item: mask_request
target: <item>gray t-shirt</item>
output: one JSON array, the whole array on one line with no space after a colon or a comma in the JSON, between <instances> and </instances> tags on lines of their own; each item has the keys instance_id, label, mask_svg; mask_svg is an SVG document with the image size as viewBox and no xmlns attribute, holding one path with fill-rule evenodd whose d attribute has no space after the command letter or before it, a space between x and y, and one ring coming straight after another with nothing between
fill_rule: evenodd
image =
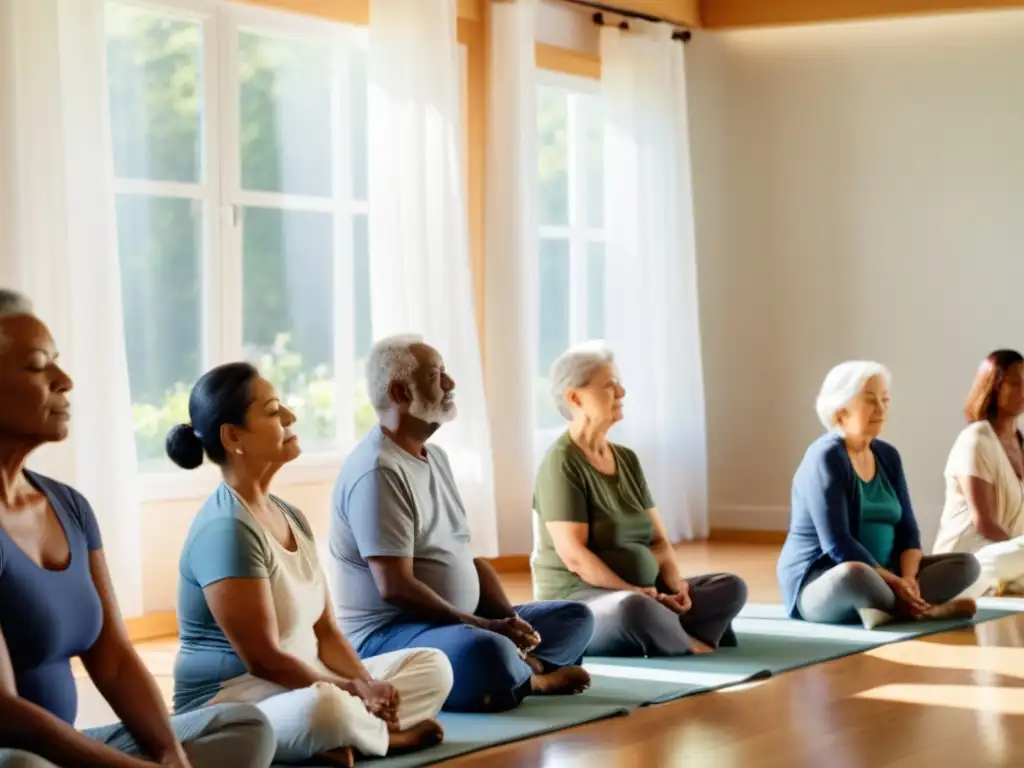
<instances>
[{"instance_id":1,"label":"gray t-shirt","mask_svg":"<svg viewBox=\"0 0 1024 768\"><path fill-rule=\"evenodd\" d=\"M480 598L479 578L474 564L466 513L447 457L442 448L428 444L426 460L408 454L383 433L378 425L365 437L344 462L334 490L330 528L330 573L335 610L343 631L357 650L374 631L401 618L403 612L382 600L366 560L372 557L412 557L415 577L462 612L474 613Z\"/></svg>"}]
</instances>

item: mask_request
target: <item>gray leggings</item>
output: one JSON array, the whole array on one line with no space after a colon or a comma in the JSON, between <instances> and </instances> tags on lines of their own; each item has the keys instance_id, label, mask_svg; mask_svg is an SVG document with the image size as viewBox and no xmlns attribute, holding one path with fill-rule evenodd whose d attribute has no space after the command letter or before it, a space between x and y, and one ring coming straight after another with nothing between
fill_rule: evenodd
<instances>
[{"instance_id":1,"label":"gray leggings","mask_svg":"<svg viewBox=\"0 0 1024 768\"><path fill-rule=\"evenodd\" d=\"M730 625L747 600L747 587L741 578L730 574L714 574L688 578L692 607L680 616L651 597L633 592L586 588L572 595L571 599L586 603L595 617L595 630L586 652L590 655L617 656L677 656L692 653L691 637L711 647L736 644Z\"/></svg>"},{"instance_id":2,"label":"gray leggings","mask_svg":"<svg viewBox=\"0 0 1024 768\"><path fill-rule=\"evenodd\" d=\"M859 623L859 610L874 609L891 614L897 611L897 602L894 592L874 569L863 563L852 562L840 564L811 574L800 591L797 606L801 617L807 621L832 624ZM960 553L923 556L917 578L923 600L936 606L958 596L976 581L980 573L980 567L974 555Z\"/></svg>"},{"instance_id":3,"label":"gray leggings","mask_svg":"<svg viewBox=\"0 0 1024 768\"><path fill-rule=\"evenodd\" d=\"M269 768L274 757L276 742L273 731L265 716L253 705L227 704L207 707L170 718L178 739L182 742L194 768ZM138 745L122 723L98 728L85 730L84 734L128 755L144 757ZM39 756L19 750L0 749L0 768L56 768L53 763Z\"/></svg>"}]
</instances>

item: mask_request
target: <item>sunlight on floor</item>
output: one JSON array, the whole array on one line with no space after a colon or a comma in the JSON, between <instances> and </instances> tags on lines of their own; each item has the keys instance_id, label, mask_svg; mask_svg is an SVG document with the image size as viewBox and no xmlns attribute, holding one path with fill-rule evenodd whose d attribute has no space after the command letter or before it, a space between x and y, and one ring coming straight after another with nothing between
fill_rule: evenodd
<instances>
[{"instance_id":1,"label":"sunlight on floor","mask_svg":"<svg viewBox=\"0 0 1024 768\"><path fill-rule=\"evenodd\" d=\"M682 670L673 670L637 667L620 667L598 664L584 664L585 668L593 675L639 680L647 680L674 683L690 684L700 686L714 686L726 684L743 679L745 675Z\"/></svg>"},{"instance_id":2,"label":"sunlight on floor","mask_svg":"<svg viewBox=\"0 0 1024 768\"><path fill-rule=\"evenodd\" d=\"M929 706L936 706L997 713L1008 715L1024 715L1024 688L1009 688L993 686L945 685L921 684L892 684L879 686L854 695L854 698Z\"/></svg>"},{"instance_id":3,"label":"sunlight on floor","mask_svg":"<svg viewBox=\"0 0 1024 768\"><path fill-rule=\"evenodd\" d=\"M867 655L889 662L908 666L988 672L1020 678L1024 678L1024 648L1000 647L983 647L968 645L950 645L917 641L910 641L903 643L885 646L869 651Z\"/></svg>"}]
</instances>

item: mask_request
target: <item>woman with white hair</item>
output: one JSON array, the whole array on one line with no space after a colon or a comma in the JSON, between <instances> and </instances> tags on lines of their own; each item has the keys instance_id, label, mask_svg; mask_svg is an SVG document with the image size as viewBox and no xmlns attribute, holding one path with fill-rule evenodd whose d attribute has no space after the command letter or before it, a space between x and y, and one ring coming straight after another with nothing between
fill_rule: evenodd
<instances>
[{"instance_id":1,"label":"woman with white hair","mask_svg":"<svg viewBox=\"0 0 1024 768\"><path fill-rule=\"evenodd\" d=\"M534 507L540 523L531 564L537 599L572 599L588 604L594 616L595 630L587 651L591 655L626 656L673 656L709 652L722 645L735 645L731 623L745 603L748 589L739 576L720 574L683 578L636 453L608 440L608 430L622 418L623 390L611 351L601 346L588 345L563 352L550 369L556 406L570 422L567 432L555 442L542 461L535 485Z\"/></svg>"},{"instance_id":2,"label":"woman with white hair","mask_svg":"<svg viewBox=\"0 0 1024 768\"><path fill-rule=\"evenodd\" d=\"M784 602L791 617L825 623L848 623L860 620L868 629L898 619L966 618L977 611L973 599L955 599L979 576L979 565L973 555L961 553L924 556L899 452L891 445L879 439L889 411L891 373L876 362L852 361L835 366L827 375L817 400L817 414L827 431L809 447L793 479L790 528L778 562L777 571Z\"/></svg>"}]
</instances>

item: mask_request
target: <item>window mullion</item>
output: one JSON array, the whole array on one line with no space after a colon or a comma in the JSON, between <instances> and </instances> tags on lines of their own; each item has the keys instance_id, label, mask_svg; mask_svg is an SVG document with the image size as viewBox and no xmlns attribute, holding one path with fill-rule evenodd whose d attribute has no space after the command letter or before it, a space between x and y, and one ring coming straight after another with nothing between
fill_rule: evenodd
<instances>
[{"instance_id":1,"label":"window mullion","mask_svg":"<svg viewBox=\"0 0 1024 768\"><path fill-rule=\"evenodd\" d=\"M334 159L332 187L334 200L333 237L334 260L333 265L334 298L333 305L333 362L336 427L336 439L339 445L347 447L355 440L355 373L354 368L356 339L354 318L355 308L354 283L353 232L351 156L351 117L353 113L351 89L351 45L334 51L334 70L332 82L332 154Z\"/></svg>"},{"instance_id":2,"label":"window mullion","mask_svg":"<svg viewBox=\"0 0 1024 768\"><path fill-rule=\"evenodd\" d=\"M586 212L586 163L583 155L584 139L584 128L578 95L570 92L567 99L567 139L569 183L570 273L570 344L577 344L587 338L586 256L587 252L586 242L580 233L585 232Z\"/></svg>"},{"instance_id":3,"label":"window mullion","mask_svg":"<svg viewBox=\"0 0 1024 768\"><path fill-rule=\"evenodd\" d=\"M216 299L219 305L215 315L219 321L215 362L220 363L242 359L244 354L243 301L243 211L240 198L240 159L238 26L228 13L221 11L216 14L219 70L217 80L219 91L219 133L217 142L219 173L218 220L220 224L220 246L216 260L219 283Z\"/></svg>"}]
</instances>

